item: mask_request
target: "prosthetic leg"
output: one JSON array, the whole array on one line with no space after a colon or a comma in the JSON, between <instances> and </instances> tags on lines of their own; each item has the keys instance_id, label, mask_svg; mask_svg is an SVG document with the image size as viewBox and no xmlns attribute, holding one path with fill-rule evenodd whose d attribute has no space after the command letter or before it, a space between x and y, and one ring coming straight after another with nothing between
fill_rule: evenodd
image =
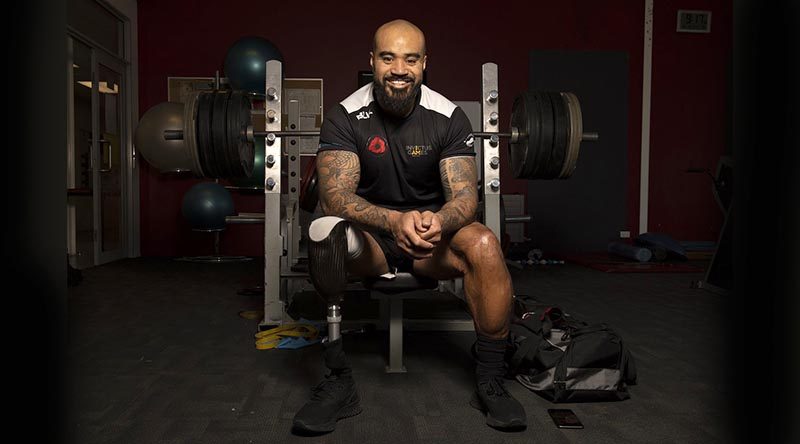
<instances>
[{"instance_id":1,"label":"prosthetic leg","mask_svg":"<svg viewBox=\"0 0 800 444\"><path fill-rule=\"evenodd\" d=\"M338 217L326 216L315 220L309 228L309 242L308 249L310 277L315 288L327 304L328 337L323 339L324 357L325 365L330 371L322 382L312 389L311 398L294 417L293 425L296 430L304 432L321 433L334 431L337 420L361 413L360 401L352 375L352 371L342 348L341 327L341 303L347 283L346 265L348 260L354 259L360 255L364 247L363 233L351 227L347 221Z\"/></svg>"}]
</instances>

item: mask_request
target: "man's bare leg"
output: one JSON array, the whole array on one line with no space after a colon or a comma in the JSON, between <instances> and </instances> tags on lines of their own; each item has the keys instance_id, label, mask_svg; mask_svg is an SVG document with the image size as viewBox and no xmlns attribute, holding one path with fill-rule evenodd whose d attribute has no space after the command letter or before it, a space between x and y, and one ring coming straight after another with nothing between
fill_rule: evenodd
<instances>
[{"instance_id":1,"label":"man's bare leg","mask_svg":"<svg viewBox=\"0 0 800 444\"><path fill-rule=\"evenodd\" d=\"M474 223L460 229L451 237L442 239L431 258L414 261L414 273L438 279L449 279L463 275L466 300L473 317L477 338L473 351L476 361L476 392L470 404L485 412L488 425L503 429L521 429L526 427L525 409L505 389L503 379L506 371L505 356L508 334L508 326L513 292L511 278L506 265L500 244L493 232L482 224Z\"/></svg>"},{"instance_id":2,"label":"man's bare leg","mask_svg":"<svg viewBox=\"0 0 800 444\"><path fill-rule=\"evenodd\" d=\"M436 249L432 258L414 261L414 273L438 279L449 279L463 276L465 294L468 306L472 314L477 332L493 339L505 339L508 334L509 311L511 306L513 290L511 280L499 242L493 232L481 224L473 223L461 229L449 239L443 239Z\"/></svg>"}]
</instances>

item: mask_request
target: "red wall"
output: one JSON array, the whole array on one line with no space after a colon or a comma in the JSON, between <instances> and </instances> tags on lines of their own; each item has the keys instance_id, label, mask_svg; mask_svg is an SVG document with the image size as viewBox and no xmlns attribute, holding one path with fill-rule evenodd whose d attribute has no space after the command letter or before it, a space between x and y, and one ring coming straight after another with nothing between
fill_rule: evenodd
<instances>
[{"instance_id":1,"label":"red wall","mask_svg":"<svg viewBox=\"0 0 800 444\"><path fill-rule=\"evenodd\" d=\"M732 8L730 2L718 1L657 1L654 22L651 107L651 145L649 195L649 231L665 232L679 240L716 240L724 217L711 195L712 183L707 174L686 173L688 168L710 168L713 174L720 156L726 152L730 153L729 103L730 72L732 45ZM690 9L711 10L711 34L676 33L675 29L677 9Z\"/></svg>"},{"instance_id":2,"label":"red wall","mask_svg":"<svg viewBox=\"0 0 800 444\"><path fill-rule=\"evenodd\" d=\"M426 32L429 61L428 84L452 100L477 100L480 93L480 66L489 60L498 64L501 99L501 127L506 128L514 95L527 88L529 50L542 49L625 51L630 53L628 219L632 233L637 233L638 219L644 1L621 0L600 2L564 1L559 2L529 1L521 5L489 6L489 2L455 1L382 3L364 1L316 4L306 2L268 3L246 0L201 3L190 1L162 2L139 0L140 108L142 112L167 99L167 76L212 76L222 65L227 48L242 35L260 35L272 41L284 55L285 76L324 78L324 108L328 108L356 89L356 72L368 68L368 53L374 28L391 19L407 18ZM714 240L722 222L706 177L682 172L689 167L714 167L726 144L727 71L731 45L731 3L719 0L656 1L653 57L651 145L650 230L665 232L680 240ZM210 254L213 236L192 231L180 214L181 197L198 180L174 175L163 175L145 163L141 169L141 223L142 255L151 256ZM233 225L222 234L222 254L259 255L263 253L262 226ZM699 35L675 33L677 8L712 10L712 33ZM237 212L253 212L263 209L262 196L234 196ZM503 165L502 186L503 193L525 192L526 183L509 177L507 165Z\"/></svg>"}]
</instances>

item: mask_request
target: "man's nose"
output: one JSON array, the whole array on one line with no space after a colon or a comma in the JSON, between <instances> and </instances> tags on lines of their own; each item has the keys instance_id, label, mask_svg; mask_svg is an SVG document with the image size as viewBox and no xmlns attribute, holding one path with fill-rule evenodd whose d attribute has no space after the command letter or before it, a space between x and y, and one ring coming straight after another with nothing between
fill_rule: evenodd
<instances>
[{"instance_id":1,"label":"man's nose","mask_svg":"<svg viewBox=\"0 0 800 444\"><path fill-rule=\"evenodd\" d=\"M391 71L392 75L397 76L405 76L408 72L408 67L405 61L400 58L396 58L393 62L391 66Z\"/></svg>"}]
</instances>

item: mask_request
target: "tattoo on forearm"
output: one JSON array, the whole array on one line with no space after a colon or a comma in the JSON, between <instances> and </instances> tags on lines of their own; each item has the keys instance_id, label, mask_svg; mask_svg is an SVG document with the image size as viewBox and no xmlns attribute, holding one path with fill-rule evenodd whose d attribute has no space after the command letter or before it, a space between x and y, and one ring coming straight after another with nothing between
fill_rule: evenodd
<instances>
[{"instance_id":1,"label":"tattoo on forearm","mask_svg":"<svg viewBox=\"0 0 800 444\"><path fill-rule=\"evenodd\" d=\"M391 210L371 204L370 202L355 194L360 178L360 166L358 156L354 153L346 151L323 151L316 157L316 165L321 205L325 214L338 216L369 228L390 231L389 218Z\"/></svg>"},{"instance_id":2,"label":"tattoo on forearm","mask_svg":"<svg viewBox=\"0 0 800 444\"><path fill-rule=\"evenodd\" d=\"M440 166L440 173L443 190L446 202L451 200L453 195L451 186L449 181L449 177L446 166L443 162Z\"/></svg>"},{"instance_id":3,"label":"tattoo on forearm","mask_svg":"<svg viewBox=\"0 0 800 444\"><path fill-rule=\"evenodd\" d=\"M442 222L442 231L446 233L455 231L475 220L477 205L477 171L473 157L454 157L440 161L440 174L446 203L438 213Z\"/></svg>"}]
</instances>

